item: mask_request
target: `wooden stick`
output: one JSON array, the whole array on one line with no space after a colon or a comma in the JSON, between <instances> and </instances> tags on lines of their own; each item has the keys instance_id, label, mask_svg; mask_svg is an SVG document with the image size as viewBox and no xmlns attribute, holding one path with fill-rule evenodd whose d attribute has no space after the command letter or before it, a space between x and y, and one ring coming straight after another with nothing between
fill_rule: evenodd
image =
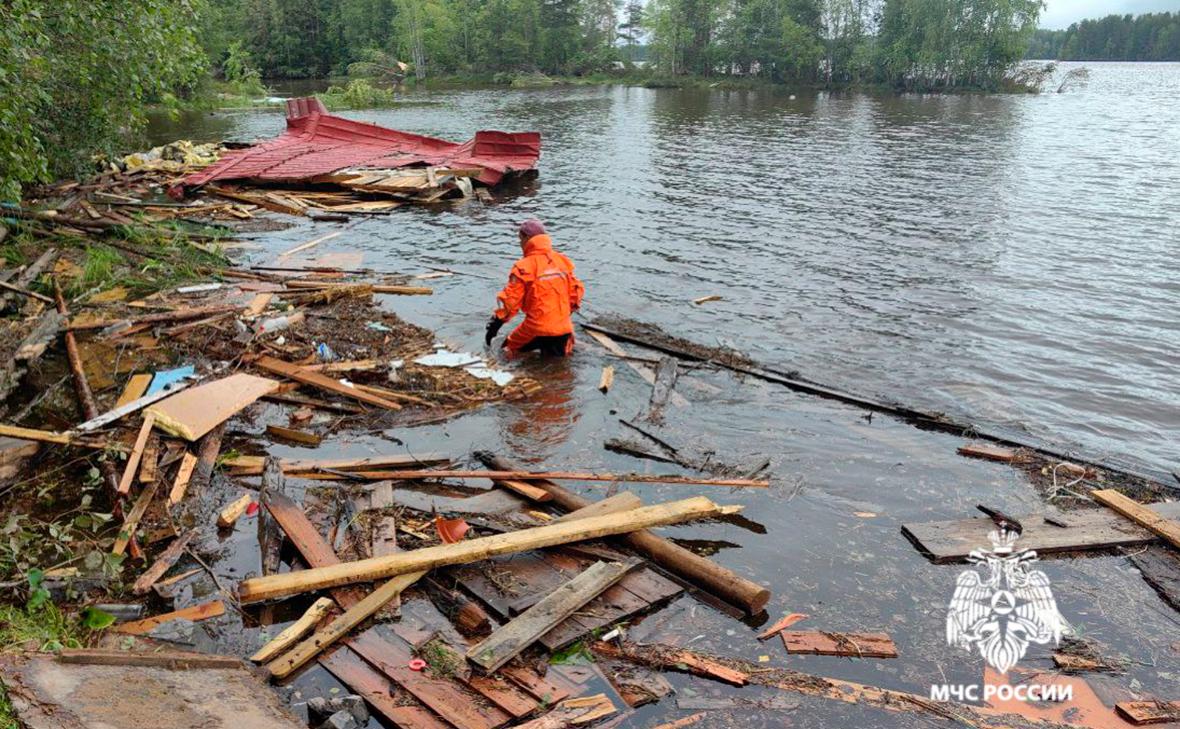
<instances>
[{"instance_id":1,"label":"wooden stick","mask_svg":"<svg viewBox=\"0 0 1180 729\"><path fill-rule=\"evenodd\" d=\"M169 496L169 504L174 505L180 502L183 498L187 490L193 472L198 460L196 456L186 451L183 456L175 478L174 483Z\"/></svg>"},{"instance_id":2,"label":"wooden stick","mask_svg":"<svg viewBox=\"0 0 1180 729\"><path fill-rule=\"evenodd\" d=\"M429 452L418 454L404 454L380 455L358 458L328 459L277 459L283 473L288 474L314 471L321 468L343 471L365 470L378 467L423 466L449 463L453 458L445 454ZM224 461L222 465L231 469L235 475L255 475L263 473L265 456L235 456Z\"/></svg>"},{"instance_id":3,"label":"wooden stick","mask_svg":"<svg viewBox=\"0 0 1180 729\"><path fill-rule=\"evenodd\" d=\"M109 630L114 632L138 635L146 634L160 625L175 619L185 619L193 621L198 621L219 616L225 613L225 604L220 600L214 600L142 620L114 625Z\"/></svg>"},{"instance_id":4,"label":"wooden stick","mask_svg":"<svg viewBox=\"0 0 1180 729\"><path fill-rule=\"evenodd\" d=\"M197 534L197 529L191 529L178 537L159 555L154 563L137 579L132 588L133 594L138 595L146 594L159 579L173 566L183 553L188 544Z\"/></svg>"},{"instance_id":5,"label":"wooden stick","mask_svg":"<svg viewBox=\"0 0 1180 729\"><path fill-rule=\"evenodd\" d=\"M308 249L326 241L342 235L342 231L336 231L304 243L279 254L278 258L282 259L304 250Z\"/></svg>"},{"instance_id":6,"label":"wooden stick","mask_svg":"<svg viewBox=\"0 0 1180 729\"><path fill-rule=\"evenodd\" d=\"M326 597L321 597L316 600L300 618L285 629L253 655L250 660L257 663L264 663L286 650L293 644L313 629L328 613L334 604L333 599Z\"/></svg>"},{"instance_id":7,"label":"wooden stick","mask_svg":"<svg viewBox=\"0 0 1180 729\"><path fill-rule=\"evenodd\" d=\"M373 615L387 603L424 575L427 571L419 571L393 577L334 620L324 629L317 632L284 655L268 664L267 668L275 678L284 678L300 668L356 626Z\"/></svg>"},{"instance_id":8,"label":"wooden stick","mask_svg":"<svg viewBox=\"0 0 1180 729\"><path fill-rule=\"evenodd\" d=\"M17 426L0 424L0 435L24 440L64 445L72 445L76 443L74 437L69 433L63 433L25 428ZM95 447L105 447L104 443Z\"/></svg>"},{"instance_id":9,"label":"wooden stick","mask_svg":"<svg viewBox=\"0 0 1180 729\"><path fill-rule=\"evenodd\" d=\"M763 611L770 598L770 590L738 575L732 571L648 531L636 531L621 537L630 547L681 578L745 610L752 615ZM553 503L570 512L589 506L592 502L554 482L542 480L531 482L552 495ZM476 457L489 467L504 470L511 470L514 464L487 452L476 452Z\"/></svg>"},{"instance_id":10,"label":"wooden stick","mask_svg":"<svg viewBox=\"0 0 1180 729\"><path fill-rule=\"evenodd\" d=\"M1162 517L1150 509L1117 491L1110 489L1092 491L1090 495L1099 502L1164 539L1174 547L1180 548L1180 522Z\"/></svg>"},{"instance_id":11,"label":"wooden stick","mask_svg":"<svg viewBox=\"0 0 1180 729\"><path fill-rule=\"evenodd\" d=\"M53 298L34 292L30 291L6 282L0 280L0 288L20 294L52 305L56 303Z\"/></svg>"},{"instance_id":12,"label":"wooden stick","mask_svg":"<svg viewBox=\"0 0 1180 729\"><path fill-rule=\"evenodd\" d=\"M139 523L146 511L158 487L158 482L150 484L143 490L125 519L112 548L112 554L117 555L123 554L129 543L134 537L134 533Z\"/></svg>"},{"instance_id":13,"label":"wooden stick","mask_svg":"<svg viewBox=\"0 0 1180 729\"><path fill-rule=\"evenodd\" d=\"M499 481L571 480L576 481L634 483L654 483L730 487L769 488L769 481L749 479L714 479L668 475L595 473L589 472L541 472L485 470L434 470L369 471L357 470L349 473L358 478L372 480L401 480L453 478L460 479L484 478ZM342 480L344 476L328 473L319 474L311 473L303 477L316 480Z\"/></svg>"},{"instance_id":14,"label":"wooden stick","mask_svg":"<svg viewBox=\"0 0 1180 729\"><path fill-rule=\"evenodd\" d=\"M614 367L610 365L605 365L602 370L599 383L598 388L604 394L608 392L613 383L614 377Z\"/></svg>"},{"instance_id":15,"label":"wooden stick","mask_svg":"<svg viewBox=\"0 0 1180 729\"><path fill-rule=\"evenodd\" d=\"M464 564L500 555L624 533L640 529L676 523L719 514L725 509L702 496L564 523L553 524L431 547L331 566L243 580L238 587L242 602L247 603L292 595L333 586L370 581L455 564Z\"/></svg>"},{"instance_id":16,"label":"wooden stick","mask_svg":"<svg viewBox=\"0 0 1180 729\"><path fill-rule=\"evenodd\" d=\"M271 357L265 356L255 361L255 365L269 372L336 394L345 396L372 405L392 410L401 410L400 405L371 394L357 388L351 388L337 381L316 372L307 370L300 366Z\"/></svg>"},{"instance_id":17,"label":"wooden stick","mask_svg":"<svg viewBox=\"0 0 1180 729\"><path fill-rule=\"evenodd\" d=\"M432 288L400 285L382 285L374 284L372 288L373 293L407 295L433 295ZM335 288L355 286L355 283L341 282L305 281L296 279L286 281L286 288L291 289L303 289L322 290Z\"/></svg>"},{"instance_id":18,"label":"wooden stick","mask_svg":"<svg viewBox=\"0 0 1180 729\"><path fill-rule=\"evenodd\" d=\"M214 305L216 306L198 307L128 318L80 323L69 322L67 332L83 330L104 329L114 324L126 322L130 324L173 322L206 317L215 314L240 311L242 307L231 305Z\"/></svg>"},{"instance_id":19,"label":"wooden stick","mask_svg":"<svg viewBox=\"0 0 1180 729\"><path fill-rule=\"evenodd\" d=\"M121 479L118 485L118 493L124 495L128 494L132 483L138 471L143 452L155 421L153 414L149 412L144 415L142 424L136 440L128 459Z\"/></svg>"},{"instance_id":20,"label":"wooden stick","mask_svg":"<svg viewBox=\"0 0 1180 729\"><path fill-rule=\"evenodd\" d=\"M469 649L466 658L490 673L507 663L555 626L617 582L637 563L597 562L547 595L523 613L495 631L486 639Z\"/></svg>"}]
</instances>

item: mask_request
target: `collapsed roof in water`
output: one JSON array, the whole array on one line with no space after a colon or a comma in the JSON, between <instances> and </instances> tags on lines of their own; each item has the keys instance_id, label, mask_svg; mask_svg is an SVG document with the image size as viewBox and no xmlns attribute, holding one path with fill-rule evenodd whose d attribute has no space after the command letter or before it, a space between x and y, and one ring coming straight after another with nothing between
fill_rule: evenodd
<instances>
[{"instance_id":1,"label":"collapsed roof in water","mask_svg":"<svg viewBox=\"0 0 1180 729\"><path fill-rule=\"evenodd\" d=\"M319 182L318 178L346 171L356 172L390 170L415 166L446 167L470 170L469 176L486 185L496 185L507 175L534 169L540 154L540 134L536 132L511 133L496 131L479 131L472 140L462 144L386 128L370 123L349 120L329 113L316 97L287 100L287 130L277 137L251 147L226 153L218 162L182 180L181 186L186 189L214 181L243 180L270 182Z\"/></svg>"}]
</instances>

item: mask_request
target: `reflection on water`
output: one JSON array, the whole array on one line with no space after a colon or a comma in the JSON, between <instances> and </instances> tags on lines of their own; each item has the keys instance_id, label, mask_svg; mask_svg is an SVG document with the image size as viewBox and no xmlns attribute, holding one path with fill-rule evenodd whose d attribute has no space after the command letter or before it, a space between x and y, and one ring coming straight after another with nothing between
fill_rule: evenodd
<instances>
[{"instance_id":1,"label":"reflection on water","mask_svg":"<svg viewBox=\"0 0 1180 729\"><path fill-rule=\"evenodd\" d=\"M496 410L503 440L521 460L531 465L539 466L549 460L570 438L581 412L575 399L575 377L570 360L541 358L533 355L521 357L517 371L519 375L533 378L544 384L541 390L525 399L506 404Z\"/></svg>"}]
</instances>

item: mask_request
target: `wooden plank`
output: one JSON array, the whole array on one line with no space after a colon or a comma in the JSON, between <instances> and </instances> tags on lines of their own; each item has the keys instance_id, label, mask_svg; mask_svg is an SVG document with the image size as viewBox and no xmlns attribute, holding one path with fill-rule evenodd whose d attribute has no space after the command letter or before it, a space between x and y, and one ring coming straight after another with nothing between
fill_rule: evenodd
<instances>
[{"instance_id":1,"label":"wooden plank","mask_svg":"<svg viewBox=\"0 0 1180 729\"><path fill-rule=\"evenodd\" d=\"M509 490L533 501L542 502L547 501L551 498L546 491L538 487L532 485L524 481L510 480L498 480L495 485Z\"/></svg>"},{"instance_id":2,"label":"wooden plank","mask_svg":"<svg viewBox=\"0 0 1180 729\"><path fill-rule=\"evenodd\" d=\"M432 676L427 672L416 672L407 667L413 656L408 646L399 638L393 637L386 639L377 634L373 628L349 640L349 646L377 669L420 701L459 729L490 729L507 723L511 717L497 707L485 706L472 694L461 691L454 682Z\"/></svg>"},{"instance_id":3,"label":"wooden plank","mask_svg":"<svg viewBox=\"0 0 1180 729\"><path fill-rule=\"evenodd\" d=\"M197 534L197 529L191 529L178 537L159 555L154 563L135 582L132 589L134 595L145 595L152 587L180 558L188 544Z\"/></svg>"},{"instance_id":4,"label":"wooden plank","mask_svg":"<svg viewBox=\"0 0 1180 729\"><path fill-rule=\"evenodd\" d=\"M486 639L466 652L468 660L482 667L485 671L492 672L510 660L577 610L622 578L636 564L598 562L541 600L518 617L495 631Z\"/></svg>"},{"instance_id":5,"label":"wooden plank","mask_svg":"<svg viewBox=\"0 0 1180 729\"><path fill-rule=\"evenodd\" d=\"M192 474L197 463L197 457L186 451L183 455L169 497L169 504L174 505L180 502L183 498L187 490Z\"/></svg>"},{"instance_id":6,"label":"wooden plank","mask_svg":"<svg viewBox=\"0 0 1180 729\"><path fill-rule=\"evenodd\" d=\"M570 695L567 689L546 679L530 669L517 666L505 666L497 673L508 678L541 702L548 705L552 705L566 698Z\"/></svg>"},{"instance_id":7,"label":"wooden plank","mask_svg":"<svg viewBox=\"0 0 1180 729\"><path fill-rule=\"evenodd\" d=\"M84 433L94 431L148 406L178 393L188 388L192 384L188 382L177 382L172 384L167 388L138 398L87 421L78 426L74 429Z\"/></svg>"},{"instance_id":8,"label":"wooden plank","mask_svg":"<svg viewBox=\"0 0 1180 729\"><path fill-rule=\"evenodd\" d=\"M133 537L138 526L158 488L158 483L151 483L143 490L126 516L112 547L112 554L117 555L123 554Z\"/></svg>"},{"instance_id":9,"label":"wooden plank","mask_svg":"<svg viewBox=\"0 0 1180 729\"><path fill-rule=\"evenodd\" d=\"M153 413L149 410L144 416L137 438L127 460L117 491L122 495L127 495L139 469L140 462L155 420Z\"/></svg>"},{"instance_id":10,"label":"wooden plank","mask_svg":"<svg viewBox=\"0 0 1180 729\"><path fill-rule=\"evenodd\" d=\"M357 388L349 387L324 375L272 357L264 356L255 361L255 365L267 371L322 390L357 400L363 403L392 410L401 410L400 405L371 394Z\"/></svg>"},{"instance_id":11,"label":"wooden plank","mask_svg":"<svg viewBox=\"0 0 1180 729\"><path fill-rule=\"evenodd\" d=\"M70 445L75 443L72 434L25 428L9 425L0 425L0 436L9 437L29 441L41 442L62 445Z\"/></svg>"},{"instance_id":12,"label":"wooden plank","mask_svg":"<svg viewBox=\"0 0 1180 729\"><path fill-rule=\"evenodd\" d=\"M630 491L623 491L561 516L554 520L554 523L562 523L590 517L611 514L641 507L643 503L641 499Z\"/></svg>"},{"instance_id":13,"label":"wooden plank","mask_svg":"<svg viewBox=\"0 0 1180 729\"><path fill-rule=\"evenodd\" d=\"M62 649L55 658L59 663L89 665L154 667L172 670L205 669L240 669L244 667L240 658L183 651L168 651L136 652L112 649Z\"/></svg>"},{"instance_id":14,"label":"wooden plank","mask_svg":"<svg viewBox=\"0 0 1180 729\"><path fill-rule=\"evenodd\" d=\"M266 576L243 580L239 586L241 599L247 603L291 595L332 586L368 581L455 564L472 562L498 555L625 533L640 529L676 523L732 511L736 507L721 507L703 496L559 524L551 524L512 532L439 545L391 555L293 573Z\"/></svg>"},{"instance_id":15,"label":"wooden plank","mask_svg":"<svg viewBox=\"0 0 1180 729\"><path fill-rule=\"evenodd\" d=\"M1142 545L1156 540L1156 535L1108 510L1095 509L1070 512L1066 519L1069 526L1062 527L1047 523L1043 514L1019 515L1015 517L1025 527L1017 546L1021 549L1032 549L1042 554ZM988 546L988 534L996 527L990 518L972 518L902 525L902 533L935 563L940 564L965 561L972 550ZM1180 518L1180 502L1151 504L1148 508L1161 517Z\"/></svg>"},{"instance_id":16,"label":"wooden plank","mask_svg":"<svg viewBox=\"0 0 1180 729\"><path fill-rule=\"evenodd\" d=\"M498 677L470 674L459 678L467 687L478 693L493 704L516 719L526 716L537 710L538 703L514 685L506 680Z\"/></svg>"},{"instance_id":17,"label":"wooden plank","mask_svg":"<svg viewBox=\"0 0 1180 729\"><path fill-rule=\"evenodd\" d=\"M267 309L274 297L274 293L259 293L254 296L244 311L244 316L249 317L256 317L260 315Z\"/></svg>"},{"instance_id":18,"label":"wooden plank","mask_svg":"<svg viewBox=\"0 0 1180 729\"><path fill-rule=\"evenodd\" d=\"M550 480L560 481L567 480L608 483L644 483L711 486L729 488L769 488L769 480L759 479L707 478L674 475L592 472L547 472L480 470L451 470L435 469L407 470L394 471L372 471L358 470L349 472L359 479L384 480L467 479L488 479L500 482L511 481ZM318 480L338 480L345 477L330 474L312 474Z\"/></svg>"},{"instance_id":19,"label":"wooden plank","mask_svg":"<svg viewBox=\"0 0 1180 729\"><path fill-rule=\"evenodd\" d=\"M379 586L359 602L349 608L328 625L294 647L289 652L270 662L267 667L273 676L280 679L288 676L316 657L321 652L374 614L387 603L423 576L426 572L421 571L396 576Z\"/></svg>"},{"instance_id":20,"label":"wooden plank","mask_svg":"<svg viewBox=\"0 0 1180 729\"><path fill-rule=\"evenodd\" d=\"M648 665L663 668L672 668L742 687L748 683L749 674L724 665L707 656L688 650L670 647L641 645L625 642L618 645L599 641L593 644L592 648L595 653L615 658L624 658Z\"/></svg>"},{"instance_id":21,"label":"wooden plank","mask_svg":"<svg viewBox=\"0 0 1180 729\"><path fill-rule=\"evenodd\" d=\"M787 652L791 654L806 654L870 658L893 658L898 656L896 647L891 638L885 633L843 633L820 631L782 631L780 635Z\"/></svg>"},{"instance_id":22,"label":"wooden plank","mask_svg":"<svg viewBox=\"0 0 1180 729\"><path fill-rule=\"evenodd\" d=\"M286 495L268 491L263 496L263 505L278 523L304 560L311 567L323 567L342 564L338 556L310 522L300 506ZM364 593L357 587L334 589L331 595L342 608L347 609L363 599Z\"/></svg>"},{"instance_id":23,"label":"wooden plank","mask_svg":"<svg viewBox=\"0 0 1180 729\"><path fill-rule=\"evenodd\" d=\"M648 421L658 423L663 421L663 411L672 393L679 374L678 360L670 356L663 356L656 367L655 380L652 384L647 417Z\"/></svg>"},{"instance_id":24,"label":"wooden plank","mask_svg":"<svg viewBox=\"0 0 1180 729\"><path fill-rule=\"evenodd\" d=\"M152 435L149 439L145 447L142 455L139 476L140 483L151 483L157 480L158 474L157 464L158 464L160 440L157 435Z\"/></svg>"},{"instance_id":25,"label":"wooden plank","mask_svg":"<svg viewBox=\"0 0 1180 729\"><path fill-rule=\"evenodd\" d=\"M391 694L391 682L347 649L340 649L328 656L321 657L319 662L339 680L364 699L374 711L402 729L452 729L452 725L438 718L427 709L421 706L400 704Z\"/></svg>"},{"instance_id":26,"label":"wooden plank","mask_svg":"<svg viewBox=\"0 0 1180 729\"><path fill-rule=\"evenodd\" d=\"M1180 522L1163 517L1149 508L1113 489L1093 490L1090 495L1096 501L1110 508L1162 538L1174 547L1180 547Z\"/></svg>"},{"instance_id":27,"label":"wooden plank","mask_svg":"<svg viewBox=\"0 0 1180 729\"><path fill-rule=\"evenodd\" d=\"M627 352L608 335L601 332L587 329L587 334L613 355L619 357L647 383L654 385L656 378L656 374L651 368L631 360ZM671 401L678 406L688 405L688 401L678 393L673 390L670 396Z\"/></svg>"},{"instance_id":28,"label":"wooden plank","mask_svg":"<svg viewBox=\"0 0 1180 729\"><path fill-rule=\"evenodd\" d=\"M217 520L217 526L223 529L232 528L237 521L245 512L249 506L252 500L250 494L244 494L223 508L219 513Z\"/></svg>"},{"instance_id":29,"label":"wooden plank","mask_svg":"<svg viewBox=\"0 0 1180 729\"><path fill-rule=\"evenodd\" d=\"M330 598L320 597L297 620L286 628L249 658L252 662L264 663L285 651L314 628L330 611L335 603Z\"/></svg>"},{"instance_id":30,"label":"wooden plank","mask_svg":"<svg viewBox=\"0 0 1180 729\"><path fill-rule=\"evenodd\" d=\"M763 641L767 640L777 635L792 625L808 617L806 614L792 613L783 617L757 636L758 640Z\"/></svg>"},{"instance_id":31,"label":"wooden plank","mask_svg":"<svg viewBox=\"0 0 1180 729\"><path fill-rule=\"evenodd\" d=\"M613 383L614 377L614 367L610 365L607 365L603 367L600 377L598 388L605 395L609 390Z\"/></svg>"},{"instance_id":32,"label":"wooden plank","mask_svg":"<svg viewBox=\"0 0 1180 729\"><path fill-rule=\"evenodd\" d=\"M281 260L294 254L315 246L321 243L332 239L342 235L343 231L336 231L303 243L279 254L278 259ZM285 205L285 202L280 200L279 205ZM269 199L274 200L271 196Z\"/></svg>"},{"instance_id":33,"label":"wooden plank","mask_svg":"<svg viewBox=\"0 0 1180 729\"><path fill-rule=\"evenodd\" d=\"M195 622L219 616L225 613L224 603L220 600L214 600L142 620L114 625L109 630L114 632L141 635L147 634L164 623L177 619L187 619Z\"/></svg>"},{"instance_id":34,"label":"wooden plank","mask_svg":"<svg viewBox=\"0 0 1180 729\"><path fill-rule=\"evenodd\" d=\"M1017 451L1013 449L984 443L972 443L956 449L959 454L964 456L1009 463L1015 461L1018 457Z\"/></svg>"},{"instance_id":35,"label":"wooden plank","mask_svg":"<svg viewBox=\"0 0 1180 729\"><path fill-rule=\"evenodd\" d=\"M452 461L451 457L441 453L379 455L360 458L322 459L278 459L283 473L288 474L326 469L346 471L365 470L376 468L403 467L446 464ZM263 472L265 456L235 456L224 461L224 465L236 475L257 475Z\"/></svg>"},{"instance_id":36,"label":"wooden plank","mask_svg":"<svg viewBox=\"0 0 1180 729\"><path fill-rule=\"evenodd\" d=\"M263 396L272 392L280 385L277 381L243 373L236 374L186 390L149 407L146 412L155 416L159 429L194 442Z\"/></svg>"},{"instance_id":37,"label":"wooden plank","mask_svg":"<svg viewBox=\"0 0 1180 729\"><path fill-rule=\"evenodd\" d=\"M1180 721L1180 701L1128 701L1115 704L1116 712L1135 725L1144 725L1175 722Z\"/></svg>"},{"instance_id":38,"label":"wooden plank","mask_svg":"<svg viewBox=\"0 0 1180 729\"><path fill-rule=\"evenodd\" d=\"M1131 555L1131 561L1140 572L1143 578L1171 608L1180 611L1180 557L1173 550L1160 545L1150 547L1143 551Z\"/></svg>"},{"instance_id":39,"label":"wooden plank","mask_svg":"<svg viewBox=\"0 0 1180 729\"><path fill-rule=\"evenodd\" d=\"M606 627L619 620L619 616L636 614L650 608L650 603L624 588L621 583L609 587L594 600L544 634L538 641L548 652L555 652L572 644L593 631Z\"/></svg>"},{"instance_id":40,"label":"wooden plank","mask_svg":"<svg viewBox=\"0 0 1180 729\"><path fill-rule=\"evenodd\" d=\"M124 406L142 396L146 391L152 379L152 374L148 373L133 374L115 404L115 409Z\"/></svg>"},{"instance_id":41,"label":"wooden plank","mask_svg":"<svg viewBox=\"0 0 1180 729\"><path fill-rule=\"evenodd\" d=\"M271 436L287 440L314 446L320 445L322 441L322 436L307 431L270 424L266 428L266 433Z\"/></svg>"}]
</instances>

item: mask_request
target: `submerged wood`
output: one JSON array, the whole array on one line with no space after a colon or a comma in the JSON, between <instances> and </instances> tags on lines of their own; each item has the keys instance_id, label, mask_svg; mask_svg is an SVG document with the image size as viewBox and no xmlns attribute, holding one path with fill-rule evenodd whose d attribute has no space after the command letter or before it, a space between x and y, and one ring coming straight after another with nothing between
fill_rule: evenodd
<instances>
[{"instance_id":1,"label":"submerged wood","mask_svg":"<svg viewBox=\"0 0 1180 729\"><path fill-rule=\"evenodd\" d=\"M253 578L242 581L239 586L240 597L245 604L334 586L368 581L450 565L467 563L495 556L629 532L650 527L671 524L723 513L724 508L703 497L693 498L559 524L553 524L449 544L439 545L402 553L291 573Z\"/></svg>"}]
</instances>

